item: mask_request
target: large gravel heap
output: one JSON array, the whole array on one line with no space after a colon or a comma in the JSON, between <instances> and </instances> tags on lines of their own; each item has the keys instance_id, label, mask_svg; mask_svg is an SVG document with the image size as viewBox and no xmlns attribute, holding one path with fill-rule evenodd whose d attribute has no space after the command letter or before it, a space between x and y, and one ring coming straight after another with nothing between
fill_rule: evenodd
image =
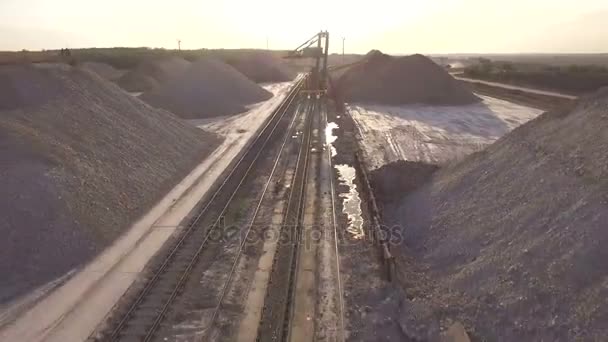
<instances>
[{"instance_id":1,"label":"large gravel heap","mask_svg":"<svg viewBox=\"0 0 608 342\"><path fill-rule=\"evenodd\" d=\"M231 65L236 69L252 80L257 83L282 82L290 81L297 75L284 61L270 53L259 51L255 51L250 53L244 53L227 60L227 63Z\"/></svg>"},{"instance_id":2,"label":"large gravel heap","mask_svg":"<svg viewBox=\"0 0 608 342\"><path fill-rule=\"evenodd\" d=\"M124 89L131 92L147 92L157 88L166 82L170 79L179 75L186 71L191 65L190 61L177 57L169 57L165 58L148 60L142 63L132 70L126 73L116 81Z\"/></svg>"},{"instance_id":3,"label":"large gravel heap","mask_svg":"<svg viewBox=\"0 0 608 342\"><path fill-rule=\"evenodd\" d=\"M220 143L216 136L186 124L168 112L154 109L124 92L115 85L85 70L64 65L0 66L0 230L0 304L48 281L85 262L107 245L156 202Z\"/></svg>"},{"instance_id":4,"label":"large gravel heap","mask_svg":"<svg viewBox=\"0 0 608 342\"><path fill-rule=\"evenodd\" d=\"M482 152L470 156L462 162L436 172L429 183L396 200L383 195L386 223L402 225L405 242L400 251L413 262L404 272L409 280L406 291L435 309L438 317L456 317L468 326L480 340L500 341L601 341L608 335L608 87L583 100L571 111L547 113L516 129ZM401 177L408 178L412 174L406 162L377 170L374 179L380 194L389 190L399 193L398 182L385 183L384 173L394 174L397 167Z\"/></svg>"},{"instance_id":5,"label":"large gravel heap","mask_svg":"<svg viewBox=\"0 0 608 342\"><path fill-rule=\"evenodd\" d=\"M246 106L251 104L269 99L273 95L261 87L232 67L218 60L211 58L204 58L194 63L188 70L173 78L155 90L142 95L142 99L154 106L168 110L184 118L193 119L234 114L246 111Z\"/></svg>"},{"instance_id":6,"label":"large gravel heap","mask_svg":"<svg viewBox=\"0 0 608 342\"><path fill-rule=\"evenodd\" d=\"M428 58L420 54L402 57L393 57L382 53L374 49L366 57L365 62L352 66L336 82L339 92L345 101L350 102L372 103L394 105L419 103L423 104L444 105L462 105L477 102L479 98L453 78L448 72Z\"/></svg>"},{"instance_id":7,"label":"large gravel heap","mask_svg":"<svg viewBox=\"0 0 608 342\"><path fill-rule=\"evenodd\" d=\"M115 81L122 77L126 72L122 70L117 69L110 65L106 63L98 62L85 62L80 66L85 69L95 73L103 78L111 81Z\"/></svg>"}]
</instances>

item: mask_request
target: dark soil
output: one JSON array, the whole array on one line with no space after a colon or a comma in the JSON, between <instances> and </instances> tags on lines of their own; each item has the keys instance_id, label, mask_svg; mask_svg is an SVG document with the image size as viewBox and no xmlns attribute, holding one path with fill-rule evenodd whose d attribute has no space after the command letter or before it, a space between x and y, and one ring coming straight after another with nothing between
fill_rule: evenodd
<instances>
[{"instance_id":1,"label":"dark soil","mask_svg":"<svg viewBox=\"0 0 608 342\"><path fill-rule=\"evenodd\" d=\"M430 179L434 172L438 170L438 166L422 162L416 162L399 160L389 165L386 165L373 171L371 180L370 181L375 195L380 201L388 202L397 199L401 199L404 194L410 193Z\"/></svg>"},{"instance_id":2,"label":"dark soil","mask_svg":"<svg viewBox=\"0 0 608 342\"><path fill-rule=\"evenodd\" d=\"M451 317L461 320L474 339L486 341L602 341L608 334L608 238L608 153L608 88L580 101L575 109L546 113L511 132L483 151L473 154L460 163L448 166L436 172L428 182L406 194L399 200L389 198L383 203L385 223L401 225L405 242L393 248L398 253L400 277L408 299L415 299L423 312L428 312L429 322ZM407 164L399 164L392 172L409 177Z\"/></svg>"},{"instance_id":3,"label":"dark soil","mask_svg":"<svg viewBox=\"0 0 608 342\"><path fill-rule=\"evenodd\" d=\"M0 232L3 238L0 242L0 303L9 300L51 280L84 263L109 244L168 191L219 144L220 138L188 125L170 113L153 109L110 83L83 70L65 65L39 65L35 66L6 66L0 68Z\"/></svg>"},{"instance_id":4,"label":"dark soil","mask_svg":"<svg viewBox=\"0 0 608 342\"><path fill-rule=\"evenodd\" d=\"M462 105L481 101L469 89L463 86L441 67L425 56L417 55L402 57L394 57L386 55L378 51L373 51L368 54L366 62L354 65L338 79L336 85L341 97L348 102L357 102L396 105L418 103L438 105Z\"/></svg>"},{"instance_id":5,"label":"dark soil","mask_svg":"<svg viewBox=\"0 0 608 342\"><path fill-rule=\"evenodd\" d=\"M183 118L193 119L236 114L247 110L246 106L251 104L269 99L273 95L230 66L218 60L210 58L205 58L194 63L183 73L173 78L153 91L145 93L141 96L143 100L154 106L168 110Z\"/></svg>"}]
</instances>

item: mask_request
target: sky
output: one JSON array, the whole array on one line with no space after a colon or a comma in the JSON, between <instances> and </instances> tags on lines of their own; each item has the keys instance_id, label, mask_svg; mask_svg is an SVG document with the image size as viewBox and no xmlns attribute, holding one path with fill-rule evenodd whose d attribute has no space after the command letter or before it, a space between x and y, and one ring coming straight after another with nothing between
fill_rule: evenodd
<instances>
[{"instance_id":1,"label":"sky","mask_svg":"<svg viewBox=\"0 0 608 342\"><path fill-rule=\"evenodd\" d=\"M330 51L341 52L343 36L346 53L364 53L374 48L389 53L543 53L608 52L608 0L602 0L349 0L311 0L303 1L281 0L111 0L97 1L68 0L0 0L0 50L29 50L90 47L154 47L177 48L177 39L182 40L182 49L211 48L259 48L294 49L321 29L330 31Z\"/></svg>"}]
</instances>

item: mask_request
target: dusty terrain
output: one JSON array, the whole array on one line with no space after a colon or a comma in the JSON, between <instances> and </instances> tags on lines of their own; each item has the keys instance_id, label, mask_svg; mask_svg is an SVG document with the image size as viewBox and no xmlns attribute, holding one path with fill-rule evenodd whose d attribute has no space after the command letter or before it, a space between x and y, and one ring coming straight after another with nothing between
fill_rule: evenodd
<instances>
[{"instance_id":1,"label":"dusty terrain","mask_svg":"<svg viewBox=\"0 0 608 342\"><path fill-rule=\"evenodd\" d=\"M394 105L420 103L438 105L460 105L474 103L480 101L468 88L463 86L457 81L444 69L425 56L419 55L400 57L392 57L375 50L369 53L365 62L352 66L334 83L341 98L347 102L354 102L384 104Z\"/></svg>"},{"instance_id":2,"label":"dusty terrain","mask_svg":"<svg viewBox=\"0 0 608 342\"><path fill-rule=\"evenodd\" d=\"M362 140L361 148L368 167L372 169L377 168L387 163L402 160L423 161L440 164L459 159L471 153L482 149L516 127L540 115L542 111L489 97L481 96L483 102L464 106L439 106L417 105L392 106L370 105L351 105L347 107L356 124L358 133Z\"/></svg>"},{"instance_id":3,"label":"dusty terrain","mask_svg":"<svg viewBox=\"0 0 608 342\"><path fill-rule=\"evenodd\" d=\"M187 125L168 112L156 110L125 93L116 86L87 71L65 65L39 65L35 66L5 66L0 69L0 142L2 165L0 183L3 194L0 204L0 234L6 237L0 247L0 272L4 275L0 287L0 300L4 302L52 279L87 261L119 235L135 219L148 209L196 164L211 152L222 141L219 137Z\"/></svg>"},{"instance_id":4,"label":"dusty terrain","mask_svg":"<svg viewBox=\"0 0 608 342\"><path fill-rule=\"evenodd\" d=\"M399 256L401 279L406 298L402 302L412 307L404 322L417 327L416 333L431 338L436 335L437 324L447 318L460 320L476 340L537 341L600 341L606 337L608 313L607 250L608 235L605 230L608 217L607 177L608 173L608 89L580 101L575 109L547 113L516 129L486 149L434 173L430 181L414 190L410 188L398 189L399 182L389 185L383 183L386 171L408 178L412 166L405 163L385 166L374 173L377 185L404 194L401 198L383 197L385 224L400 226L405 242L392 247Z\"/></svg>"},{"instance_id":5,"label":"dusty terrain","mask_svg":"<svg viewBox=\"0 0 608 342\"><path fill-rule=\"evenodd\" d=\"M154 90L145 93L140 97L145 101L154 106L168 110L183 118L193 119L234 114L246 111L246 106L269 99L273 95L229 65L213 58L205 58L194 63L184 72L174 77Z\"/></svg>"}]
</instances>

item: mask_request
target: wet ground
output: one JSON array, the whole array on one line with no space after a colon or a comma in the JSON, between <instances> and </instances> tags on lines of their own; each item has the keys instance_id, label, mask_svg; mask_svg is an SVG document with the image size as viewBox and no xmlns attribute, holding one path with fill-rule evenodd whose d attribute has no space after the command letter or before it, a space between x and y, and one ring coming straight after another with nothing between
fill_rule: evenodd
<instances>
[{"instance_id":1,"label":"wet ground","mask_svg":"<svg viewBox=\"0 0 608 342\"><path fill-rule=\"evenodd\" d=\"M354 162L354 155L359 148L355 135L357 128L350 116L341 114L332 109L327 113L330 121L328 126L336 139L331 138L336 152L333 157L334 165L334 181L336 189L336 210L338 229L340 261L344 302L345 341L409 341L402 332L398 321L400 306L399 298L395 294L394 287L388 280L382 261L378 246L370 240L370 219L361 192L362 183L355 173Z\"/></svg>"}]
</instances>

